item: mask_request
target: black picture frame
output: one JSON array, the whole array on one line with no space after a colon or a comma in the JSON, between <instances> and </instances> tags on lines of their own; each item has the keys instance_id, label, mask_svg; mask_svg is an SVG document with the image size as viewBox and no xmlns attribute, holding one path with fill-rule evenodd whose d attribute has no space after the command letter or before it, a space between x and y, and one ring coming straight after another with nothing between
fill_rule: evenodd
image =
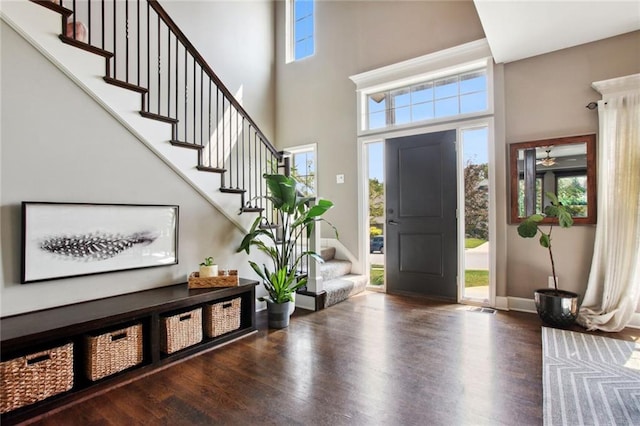
<instances>
[{"instance_id":1,"label":"black picture frame","mask_svg":"<svg viewBox=\"0 0 640 426\"><path fill-rule=\"evenodd\" d=\"M179 205L68 203L23 201L22 206L22 251L21 284L129 270L173 265L178 263Z\"/></svg>"}]
</instances>

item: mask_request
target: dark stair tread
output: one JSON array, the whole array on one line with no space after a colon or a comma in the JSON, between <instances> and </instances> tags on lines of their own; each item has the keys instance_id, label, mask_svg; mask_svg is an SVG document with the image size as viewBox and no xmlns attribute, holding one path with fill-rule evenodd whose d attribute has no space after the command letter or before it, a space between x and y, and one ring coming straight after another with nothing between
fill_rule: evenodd
<instances>
[{"instance_id":1,"label":"dark stair tread","mask_svg":"<svg viewBox=\"0 0 640 426\"><path fill-rule=\"evenodd\" d=\"M78 48L98 55L107 58L111 58L115 55L110 52L77 40L71 37L67 37L66 35L59 35L58 37L63 43L71 45Z\"/></svg>"},{"instance_id":2,"label":"dark stair tread","mask_svg":"<svg viewBox=\"0 0 640 426\"><path fill-rule=\"evenodd\" d=\"M173 118L158 114L152 113L145 111L139 111L140 115L146 118L152 119L165 122L172 124L177 124L179 120Z\"/></svg>"},{"instance_id":3,"label":"dark stair tread","mask_svg":"<svg viewBox=\"0 0 640 426\"><path fill-rule=\"evenodd\" d=\"M241 212L250 213L256 212L257 214L265 210L263 208L249 207L242 207L241 210Z\"/></svg>"},{"instance_id":4,"label":"dark stair tread","mask_svg":"<svg viewBox=\"0 0 640 426\"><path fill-rule=\"evenodd\" d=\"M246 190L238 188L219 188L220 192L226 193L241 194L245 193L246 191Z\"/></svg>"},{"instance_id":5,"label":"dark stair tread","mask_svg":"<svg viewBox=\"0 0 640 426\"><path fill-rule=\"evenodd\" d=\"M219 168L206 166L199 165L195 168L200 171L216 173L225 173L226 171L226 169Z\"/></svg>"},{"instance_id":6,"label":"dark stair tread","mask_svg":"<svg viewBox=\"0 0 640 426\"><path fill-rule=\"evenodd\" d=\"M204 148L203 146L188 142L178 141L180 140L171 139L169 142L174 146L179 147L196 150L201 150Z\"/></svg>"},{"instance_id":7,"label":"dark stair tread","mask_svg":"<svg viewBox=\"0 0 640 426\"><path fill-rule=\"evenodd\" d=\"M119 87L137 92L145 95L148 91L146 88L130 83L110 77L103 77L104 81L109 84L114 85Z\"/></svg>"},{"instance_id":8,"label":"dark stair tread","mask_svg":"<svg viewBox=\"0 0 640 426\"><path fill-rule=\"evenodd\" d=\"M258 227L261 229L276 229L281 228L281 225L275 224L263 224Z\"/></svg>"}]
</instances>

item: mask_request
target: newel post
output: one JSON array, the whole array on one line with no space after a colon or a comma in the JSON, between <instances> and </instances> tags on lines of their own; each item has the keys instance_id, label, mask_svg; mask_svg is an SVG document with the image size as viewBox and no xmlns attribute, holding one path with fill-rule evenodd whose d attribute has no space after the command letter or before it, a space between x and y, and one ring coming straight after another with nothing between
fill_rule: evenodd
<instances>
[{"instance_id":1,"label":"newel post","mask_svg":"<svg viewBox=\"0 0 640 426\"><path fill-rule=\"evenodd\" d=\"M309 258L308 263L308 270L307 291L314 293L319 293L324 290L323 281L320 271L320 264L315 260ZM308 240L308 249L319 254L321 253L321 237L320 222L317 222ZM310 202L310 206L312 207L316 204L315 200Z\"/></svg>"}]
</instances>

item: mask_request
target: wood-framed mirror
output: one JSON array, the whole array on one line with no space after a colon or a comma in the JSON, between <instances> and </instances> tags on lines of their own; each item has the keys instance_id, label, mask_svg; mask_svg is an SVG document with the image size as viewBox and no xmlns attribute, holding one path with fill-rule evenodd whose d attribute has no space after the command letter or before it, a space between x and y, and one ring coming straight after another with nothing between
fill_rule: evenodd
<instances>
[{"instance_id":1,"label":"wood-framed mirror","mask_svg":"<svg viewBox=\"0 0 640 426\"><path fill-rule=\"evenodd\" d=\"M594 134L583 135L510 144L511 223L518 223L533 213L542 213L550 201L544 194L549 191L555 193L561 202L571 210L575 224L596 224L596 146ZM552 218L545 218L543 222L553 222Z\"/></svg>"}]
</instances>

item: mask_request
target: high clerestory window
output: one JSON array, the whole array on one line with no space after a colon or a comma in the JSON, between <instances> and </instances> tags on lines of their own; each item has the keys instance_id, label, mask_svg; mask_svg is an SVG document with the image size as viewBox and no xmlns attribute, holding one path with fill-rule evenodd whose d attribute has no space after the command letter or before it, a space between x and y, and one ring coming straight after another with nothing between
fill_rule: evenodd
<instances>
[{"instance_id":1,"label":"high clerestory window","mask_svg":"<svg viewBox=\"0 0 640 426\"><path fill-rule=\"evenodd\" d=\"M487 74L486 68L444 77L390 90L375 93L367 95L367 129L371 130L423 121L435 120L455 116L482 112L488 110Z\"/></svg>"},{"instance_id":2,"label":"high clerestory window","mask_svg":"<svg viewBox=\"0 0 640 426\"><path fill-rule=\"evenodd\" d=\"M289 0L287 3L287 9L286 11L288 24L287 45L287 62L297 61L312 56L315 52L315 22L314 18L315 12L315 7L314 0Z\"/></svg>"}]
</instances>

